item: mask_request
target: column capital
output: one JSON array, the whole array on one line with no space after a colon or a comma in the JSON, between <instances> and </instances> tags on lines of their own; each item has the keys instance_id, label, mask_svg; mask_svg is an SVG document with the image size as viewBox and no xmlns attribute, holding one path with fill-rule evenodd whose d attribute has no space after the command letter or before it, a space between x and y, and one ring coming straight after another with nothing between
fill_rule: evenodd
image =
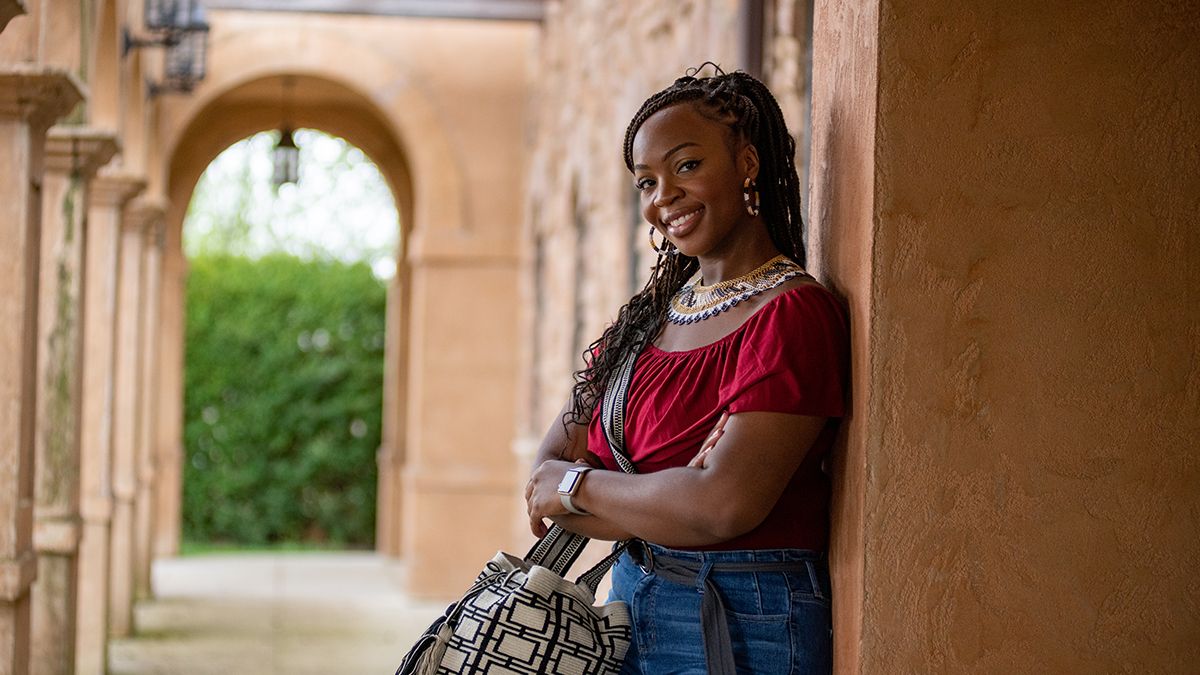
<instances>
[{"instance_id":1,"label":"column capital","mask_svg":"<svg viewBox=\"0 0 1200 675\"><path fill-rule=\"evenodd\" d=\"M84 88L75 75L65 69L28 64L14 64L0 67L0 117L16 117L28 122L36 129L46 130L59 118L70 112L84 97Z\"/></svg>"},{"instance_id":2,"label":"column capital","mask_svg":"<svg viewBox=\"0 0 1200 675\"><path fill-rule=\"evenodd\" d=\"M115 208L119 210L124 208L129 201L144 190L147 184L145 179L135 175L112 170L102 169L90 183L90 197L94 205Z\"/></svg>"},{"instance_id":3,"label":"column capital","mask_svg":"<svg viewBox=\"0 0 1200 675\"><path fill-rule=\"evenodd\" d=\"M123 227L128 230L140 229L152 244L157 245L161 242L168 202L165 198L154 196L147 196L143 195L131 202L127 208L126 218L123 219Z\"/></svg>"},{"instance_id":4,"label":"column capital","mask_svg":"<svg viewBox=\"0 0 1200 675\"><path fill-rule=\"evenodd\" d=\"M46 144L45 167L48 171L54 171L66 174L76 174L89 181L100 168L109 162L119 149L116 134L111 131L80 125L57 125L50 128L47 134Z\"/></svg>"},{"instance_id":5,"label":"column capital","mask_svg":"<svg viewBox=\"0 0 1200 675\"><path fill-rule=\"evenodd\" d=\"M34 540L35 550L41 554L72 555L77 551L81 535L81 522L80 518L62 517L55 518L39 518L34 524Z\"/></svg>"},{"instance_id":6,"label":"column capital","mask_svg":"<svg viewBox=\"0 0 1200 675\"><path fill-rule=\"evenodd\" d=\"M22 0L0 0L0 31L2 31L13 18L26 13L26 9Z\"/></svg>"},{"instance_id":7,"label":"column capital","mask_svg":"<svg viewBox=\"0 0 1200 675\"><path fill-rule=\"evenodd\" d=\"M37 559L33 550L27 550L20 553L18 558L0 558L0 601L13 602L25 596L37 575Z\"/></svg>"},{"instance_id":8,"label":"column capital","mask_svg":"<svg viewBox=\"0 0 1200 675\"><path fill-rule=\"evenodd\" d=\"M429 232L414 232L410 238L406 258L413 266L450 266L458 264L471 265L477 264L507 266L517 264L519 260L516 238L501 238L493 236L483 236L460 230Z\"/></svg>"}]
</instances>

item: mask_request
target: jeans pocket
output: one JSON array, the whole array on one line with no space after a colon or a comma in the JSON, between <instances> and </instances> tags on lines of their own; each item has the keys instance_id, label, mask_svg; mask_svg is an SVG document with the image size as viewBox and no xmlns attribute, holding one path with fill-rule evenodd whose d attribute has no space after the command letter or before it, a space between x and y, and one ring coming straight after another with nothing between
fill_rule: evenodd
<instances>
[{"instance_id":1,"label":"jeans pocket","mask_svg":"<svg viewBox=\"0 0 1200 675\"><path fill-rule=\"evenodd\" d=\"M794 591L791 595L793 609L791 619L792 643L792 672L808 674L826 674L831 672L832 664L832 621L831 604L828 597L806 591Z\"/></svg>"},{"instance_id":2,"label":"jeans pocket","mask_svg":"<svg viewBox=\"0 0 1200 675\"><path fill-rule=\"evenodd\" d=\"M750 615L727 612L729 634L739 675L786 675L794 671L792 667L794 647L790 617L786 615Z\"/></svg>"}]
</instances>

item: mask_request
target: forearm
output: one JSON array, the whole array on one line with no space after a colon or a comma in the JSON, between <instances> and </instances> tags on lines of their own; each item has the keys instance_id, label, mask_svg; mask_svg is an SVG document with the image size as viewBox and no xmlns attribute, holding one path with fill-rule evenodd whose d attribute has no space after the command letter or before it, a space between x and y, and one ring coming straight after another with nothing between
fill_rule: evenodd
<instances>
[{"instance_id":1,"label":"forearm","mask_svg":"<svg viewBox=\"0 0 1200 675\"><path fill-rule=\"evenodd\" d=\"M699 468L681 467L644 475L631 475L618 472L597 470L588 474L573 502L593 515L574 517L581 520L594 519L596 531L610 531L630 535L666 546L701 546L725 541L753 528L758 522L749 523L739 510L736 496L723 494L724 490L712 480L711 472Z\"/></svg>"},{"instance_id":2,"label":"forearm","mask_svg":"<svg viewBox=\"0 0 1200 675\"><path fill-rule=\"evenodd\" d=\"M606 541L619 541L632 538L634 535L622 528L610 522L591 515L587 516L570 514L565 514L551 517L552 521L564 529L594 539Z\"/></svg>"}]
</instances>

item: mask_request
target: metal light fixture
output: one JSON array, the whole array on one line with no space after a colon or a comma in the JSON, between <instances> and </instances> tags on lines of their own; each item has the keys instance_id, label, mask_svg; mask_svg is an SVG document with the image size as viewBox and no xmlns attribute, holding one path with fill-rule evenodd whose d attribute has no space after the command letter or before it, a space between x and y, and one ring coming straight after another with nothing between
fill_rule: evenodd
<instances>
[{"instance_id":1,"label":"metal light fixture","mask_svg":"<svg viewBox=\"0 0 1200 675\"><path fill-rule=\"evenodd\" d=\"M151 46L166 47L163 82L148 82L150 96L171 92L189 93L205 75L209 26L205 19L204 8L201 0L145 0L144 11L144 20L146 28L158 34L155 38L139 38L132 35L127 29L123 29L124 55L135 49Z\"/></svg>"},{"instance_id":2,"label":"metal light fixture","mask_svg":"<svg viewBox=\"0 0 1200 675\"><path fill-rule=\"evenodd\" d=\"M299 179L299 149L294 140L290 120L290 97L291 89L294 84L293 77L284 77L282 81L282 123L280 131L280 137L272 152L272 157L274 170L272 180L273 186L277 190L285 183L296 183Z\"/></svg>"}]
</instances>

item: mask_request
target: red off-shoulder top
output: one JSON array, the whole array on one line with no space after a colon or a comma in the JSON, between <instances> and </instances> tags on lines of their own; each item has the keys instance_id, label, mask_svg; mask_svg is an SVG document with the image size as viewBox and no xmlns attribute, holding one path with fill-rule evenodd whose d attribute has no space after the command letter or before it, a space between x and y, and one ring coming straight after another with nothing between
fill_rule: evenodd
<instances>
[{"instance_id":1,"label":"red off-shoulder top","mask_svg":"<svg viewBox=\"0 0 1200 675\"><path fill-rule=\"evenodd\" d=\"M827 289L809 283L780 293L748 318L738 329L713 343L691 350L666 352L650 344L639 356L626 401L625 444L641 474L688 464L725 409L732 414L757 411L826 417L830 419L799 465L774 508L758 527L732 540L694 550L797 548L825 551L828 546L830 484L822 465L830 452L844 408L848 365L848 323L843 307ZM588 428L588 446L610 470L618 470L602 429L598 408ZM753 461L752 449L748 449L744 461Z\"/></svg>"}]
</instances>

